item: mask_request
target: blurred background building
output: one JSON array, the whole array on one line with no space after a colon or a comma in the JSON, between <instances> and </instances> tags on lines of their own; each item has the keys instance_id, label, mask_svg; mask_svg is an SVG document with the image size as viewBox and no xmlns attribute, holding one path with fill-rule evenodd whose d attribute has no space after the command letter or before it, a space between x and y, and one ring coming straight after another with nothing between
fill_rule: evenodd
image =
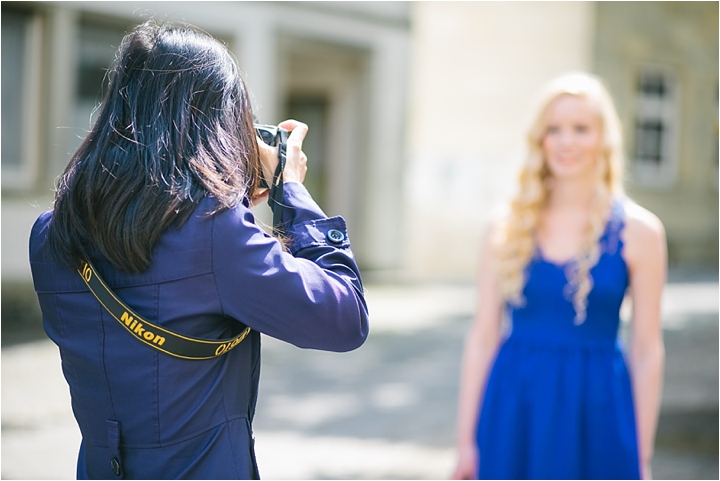
<instances>
[{"instance_id":1,"label":"blurred background building","mask_svg":"<svg viewBox=\"0 0 720 481\"><path fill-rule=\"evenodd\" d=\"M148 18L192 23L227 43L238 60L251 91L258 121L273 124L292 116L303 120L312 127L304 148L311 162L307 185L329 215L343 214L351 225L354 249L366 269L399 270L401 257L402 177L411 34L411 3L254 2L2 2L2 254L2 317L8 322L37 322L37 303L33 300L27 250L28 235L35 217L51 205L54 182L90 128L93 111L101 99L101 86L124 33Z\"/></svg>"},{"instance_id":2,"label":"blurred background building","mask_svg":"<svg viewBox=\"0 0 720 481\"><path fill-rule=\"evenodd\" d=\"M718 4L709 2L491 2L441 3L429 2L412 6L412 51L405 168L404 257L400 265L417 274L452 278L472 275L477 267L472 260L482 227L494 203L512 193L514 175L522 155L527 112L540 85L567 70L587 70L602 77L615 100L624 128L628 194L658 215L666 226L671 264L718 263Z\"/></svg>"},{"instance_id":3,"label":"blurred background building","mask_svg":"<svg viewBox=\"0 0 720 481\"><path fill-rule=\"evenodd\" d=\"M329 215L342 214L348 221L353 247L367 282L384 283L456 281L469 289L477 271L477 254L485 223L494 208L513 193L515 174L523 156L523 137L530 106L542 83L569 70L586 70L602 77L614 98L624 127L627 193L659 216L666 227L671 270L705 269L717 286L718 250L718 2L28 2L1 2L2 38L2 343L36 337L41 328L39 310L31 283L27 244L34 218L51 206L54 183L90 127L107 69L124 34L149 17L192 23L225 42L237 58L252 95L256 115L261 123L276 123L292 116L311 125L304 147L309 159L307 186ZM694 378L691 371L705 362L717 369L717 293L688 284L679 289L684 304L707 305L702 331L691 331L680 321L665 327L668 342L685 342L682 353L697 351L697 358L675 364L669 351L667 381L677 393L703 392L697 424L717 423L717 371ZM432 311L413 293L394 308L392 317L413 322ZM438 399L438 412L448 412L447 400L457 395L453 386L432 386L418 399ZM451 352L459 352L467 318L450 329ZM443 357L447 372L438 378L452 380L460 359ZM469 316L473 303L439 297L436 302L463 305L463 316ZM434 346L437 333L428 331L420 346ZM704 445L717 452L717 430ZM269 221L267 208L260 207L257 215ZM686 426L689 418L683 413L676 425ZM451 427L441 441L452 444ZM377 343L386 342L380 328ZM418 373L418 384L428 376Z\"/></svg>"},{"instance_id":4,"label":"blurred background building","mask_svg":"<svg viewBox=\"0 0 720 481\"><path fill-rule=\"evenodd\" d=\"M35 217L50 206L54 182L91 125L92 114L101 99L101 84L123 34L148 17L193 23L226 42L238 59L252 93L257 117L262 123L276 123L289 116L304 120L312 127L305 146L311 163L307 185L329 215L341 214L348 219L358 259L368 278L398 280L471 280L476 272L476 255L484 224L493 207L512 193L515 173L523 154L523 136L527 112L539 87L550 78L570 70L586 70L602 76L615 99L625 128L628 194L657 214L666 225L671 265L718 264L718 3L712 2L102 2L2 2L2 312L7 323L34 309L27 255L28 232Z\"/></svg>"}]
</instances>

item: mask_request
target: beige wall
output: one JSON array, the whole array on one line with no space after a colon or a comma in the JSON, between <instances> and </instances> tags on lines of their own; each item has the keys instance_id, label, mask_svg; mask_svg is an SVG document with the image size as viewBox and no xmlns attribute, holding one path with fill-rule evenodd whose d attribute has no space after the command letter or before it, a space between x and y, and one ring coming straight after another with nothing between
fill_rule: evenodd
<instances>
[{"instance_id":1,"label":"beige wall","mask_svg":"<svg viewBox=\"0 0 720 481\"><path fill-rule=\"evenodd\" d=\"M657 214L665 225L671 264L689 264L710 263L717 265L718 249L718 2L600 2L597 8L597 31L602 33L595 43L594 68L606 81L614 96L624 128L628 177L625 187L631 197ZM677 80L677 141L675 173L662 183L643 178L634 168L633 149L634 128L637 110L636 88L640 69L648 65L657 66L671 70Z\"/></svg>"},{"instance_id":2,"label":"beige wall","mask_svg":"<svg viewBox=\"0 0 720 481\"><path fill-rule=\"evenodd\" d=\"M540 86L552 77L569 70L590 68L595 5L588 2L417 2L413 9L413 46L409 90L409 113L407 129L407 165L405 171L404 266L409 277L470 279L475 275L477 258L483 225L493 207L513 191L516 171L522 151L523 125L528 107Z\"/></svg>"}]
</instances>

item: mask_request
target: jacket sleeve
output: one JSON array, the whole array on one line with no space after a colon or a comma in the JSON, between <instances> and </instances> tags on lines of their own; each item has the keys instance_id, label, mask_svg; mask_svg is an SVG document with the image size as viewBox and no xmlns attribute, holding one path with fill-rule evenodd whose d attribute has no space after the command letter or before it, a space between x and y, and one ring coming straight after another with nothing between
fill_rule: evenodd
<instances>
[{"instance_id":1,"label":"jacket sleeve","mask_svg":"<svg viewBox=\"0 0 720 481\"><path fill-rule=\"evenodd\" d=\"M345 223L341 217L327 218L301 184L289 182L284 185L284 201L286 205L283 216L286 233L285 243L290 252L284 250L277 239L264 233L256 224L252 213L247 207L241 206L214 216L212 236L212 266L217 289L224 314L236 319L257 331L300 347L336 351L348 351L361 346L368 334L368 314L360 274L352 253Z\"/></svg>"}]
</instances>

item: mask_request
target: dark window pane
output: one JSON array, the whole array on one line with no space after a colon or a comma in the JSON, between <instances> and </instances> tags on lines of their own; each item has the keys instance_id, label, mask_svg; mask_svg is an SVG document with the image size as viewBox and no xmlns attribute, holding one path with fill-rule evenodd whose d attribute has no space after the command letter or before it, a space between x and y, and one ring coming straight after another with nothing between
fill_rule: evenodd
<instances>
[{"instance_id":1,"label":"dark window pane","mask_svg":"<svg viewBox=\"0 0 720 481\"><path fill-rule=\"evenodd\" d=\"M641 76L639 91L643 94L649 96L665 97L668 93L667 88L666 81L663 75L658 73L647 73Z\"/></svg>"},{"instance_id":2,"label":"dark window pane","mask_svg":"<svg viewBox=\"0 0 720 481\"><path fill-rule=\"evenodd\" d=\"M72 135L70 150L75 151L96 119L97 112L96 108L100 103L107 86L107 78L106 74L114 59L117 49L123 38L124 32L122 28L104 23L99 23L89 20L84 20L80 22L78 41L77 79L75 87L76 94Z\"/></svg>"},{"instance_id":3,"label":"dark window pane","mask_svg":"<svg viewBox=\"0 0 720 481\"><path fill-rule=\"evenodd\" d=\"M638 121L637 128L636 158L640 160L651 161L659 164L662 159L662 148L664 129L663 122L651 120Z\"/></svg>"},{"instance_id":4,"label":"dark window pane","mask_svg":"<svg viewBox=\"0 0 720 481\"><path fill-rule=\"evenodd\" d=\"M26 35L30 19L30 15L3 9L1 21L2 61L2 72L1 76L2 86L2 129L2 168L19 168L22 163L22 138L24 113L22 103L25 94L23 77L25 70Z\"/></svg>"},{"instance_id":5,"label":"dark window pane","mask_svg":"<svg viewBox=\"0 0 720 481\"><path fill-rule=\"evenodd\" d=\"M120 28L87 22L83 22L80 26L77 91L78 99L82 102L98 102L102 100L101 95L107 82L106 73L114 58L118 47L125 32Z\"/></svg>"},{"instance_id":6,"label":"dark window pane","mask_svg":"<svg viewBox=\"0 0 720 481\"><path fill-rule=\"evenodd\" d=\"M326 128L328 104L326 97L318 95L296 95L290 95L287 106L288 118L293 118L305 123L309 126L309 131L303 143L303 149L308 159L308 170L304 184L320 206L325 208L326 175L325 162Z\"/></svg>"},{"instance_id":7,"label":"dark window pane","mask_svg":"<svg viewBox=\"0 0 720 481\"><path fill-rule=\"evenodd\" d=\"M77 93L79 98L91 100L100 100L101 92L105 90L100 88L104 85L105 73L107 68L96 64L83 63L79 66L78 73Z\"/></svg>"}]
</instances>

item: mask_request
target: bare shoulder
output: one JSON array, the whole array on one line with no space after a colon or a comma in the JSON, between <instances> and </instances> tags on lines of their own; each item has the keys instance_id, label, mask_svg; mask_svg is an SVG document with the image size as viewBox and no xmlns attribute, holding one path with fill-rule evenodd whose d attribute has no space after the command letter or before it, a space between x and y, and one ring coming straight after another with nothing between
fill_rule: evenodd
<instances>
[{"instance_id":1,"label":"bare shoulder","mask_svg":"<svg viewBox=\"0 0 720 481\"><path fill-rule=\"evenodd\" d=\"M628 199L624 202L625 214L624 244L626 248L625 257L630 264L636 264L644 262L662 262L666 254L666 243L664 226L658 217L647 209Z\"/></svg>"},{"instance_id":2,"label":"bare shoulder","mask_svg":"<svg viewBox=\"0 0 720 481\"><path fill-rule=\"evenodd\" d=\"M624 204L625 212L625 223L628 236L639 237L643 240L650 240L655 239L660 240L664 239L665 235L664 227L661 221L655 214L631 200L627 199Z\"/></svg>"}]
</instances>

